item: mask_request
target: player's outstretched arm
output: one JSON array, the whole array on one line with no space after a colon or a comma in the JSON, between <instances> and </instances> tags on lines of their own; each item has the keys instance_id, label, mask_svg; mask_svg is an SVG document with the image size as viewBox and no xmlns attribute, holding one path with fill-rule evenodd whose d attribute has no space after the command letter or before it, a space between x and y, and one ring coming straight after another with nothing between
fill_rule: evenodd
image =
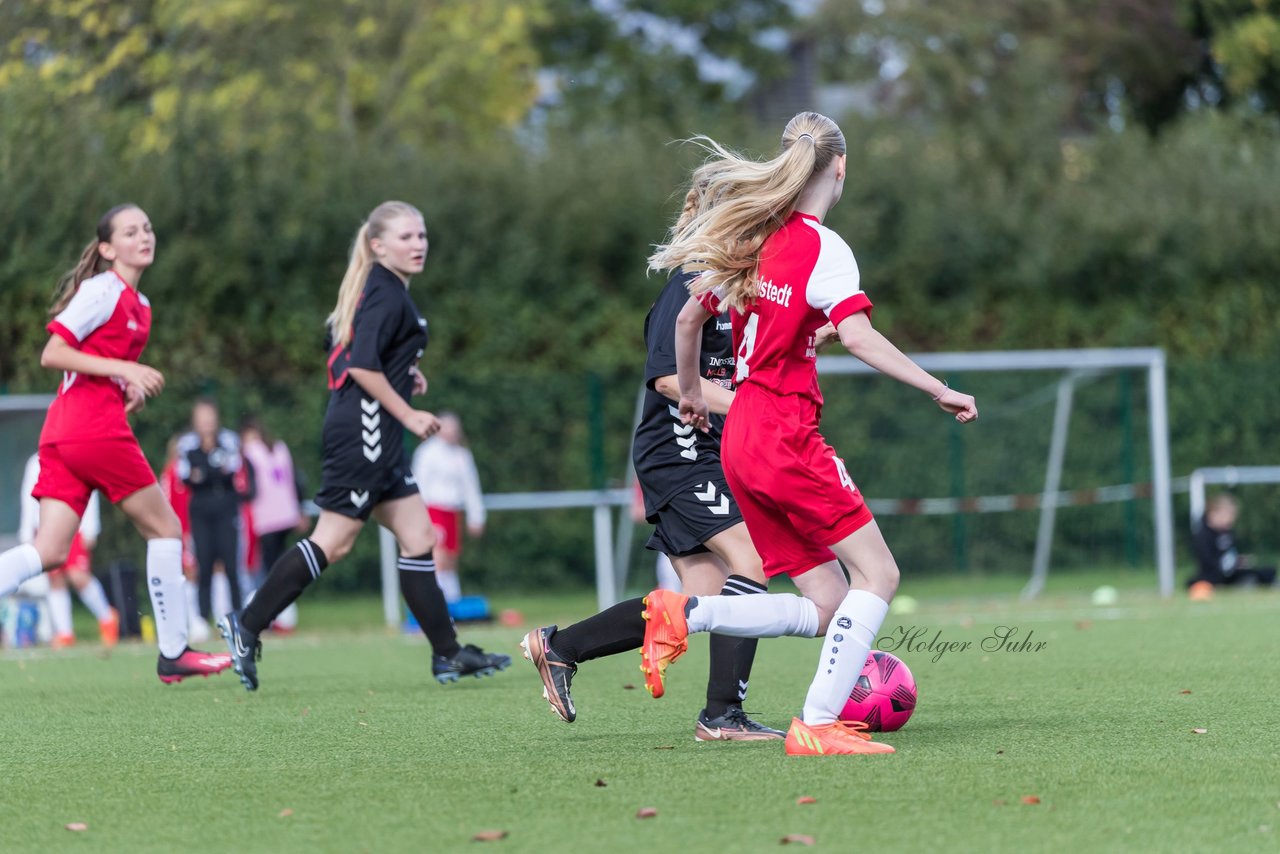
<instances>
[{"instance_id":1,"label":"player's outstretched arm","mask_svg":"<svg viewBox=\"0 0 1280 854\"><path fill-rule=\"evenodd\" d=\"M439 422L432 413L413 409L395 390L381 371L353 367L349 369L350 375L363 390L381 404L385 411L398 420L408 430L419 438L424 439L439 431Z\"/></svg>"},{"instance_id":2,"label":"player's outstretched arm","mask_svg":"<svg viewBox=\"0 0 1280 854\"><path fill-rule=\"evenodd\" d=\"M677 368L677 377L680 393L679 411L685 424L691 424L705 432L710 430L707 404L703 396L699 372L699 365L701 353L701 330L706 321L713 315L692 296L686 303L677 318L675 332L675 349Z\"/></svg>"},{"instance_id":3,"label":"player's outstretched arm","mask_svg":"<svg viewBox=\"0 0 1280 854\"><path fill-rule=\"evenodd\" d=\"M978 416L975 399L971 396L948 388L946 384L922 369L872 326L866 312L857 312L841 321L837 328L842 345L852 354L883 374L926 393L945 411L956 416L957 422L966 423L975 420Z\"/></svg>"}]
</instances>

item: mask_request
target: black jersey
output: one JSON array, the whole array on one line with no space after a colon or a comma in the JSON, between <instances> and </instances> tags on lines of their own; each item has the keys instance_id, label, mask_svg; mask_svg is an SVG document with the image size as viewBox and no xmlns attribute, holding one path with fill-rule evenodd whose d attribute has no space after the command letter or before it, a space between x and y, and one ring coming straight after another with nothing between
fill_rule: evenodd
<instances>
[{"instance_id":1,"label":"black jersey","mask_svg":"<svg viewBox=\"0 0 1280 854\"><path fill-rule=\"evenodd\" d=\"M323 436L326 480L335 474L345 486L375 481L395 467L408 468L403 445L403 425L382 410L378 401L366 393L348 374L351 368L382 372L394 390L407 401L411 397L414 381L411 369L416 366L428 341L427 322L418 312L403 281L377 262L372 267L354 316L351 338L345 347L333 347L328 360L329 386L332 390L324 422Z\"/></svg>"},{"instance_id":2,"label":"black jersey","mask_svg":"<svg viewBox=\"0 0 1280 854\"><path fill-rule=\"evenodd\" d=\"M678 492L693 481L721 478L720 445L724 417L713 414L710 418L710 430L707 434L682 423L676 403L653 389L655 381L662 377L676 374L675 341L676 319L689 299L688 286L693 274L679 273L671 277L656 300L645 321L645 336L648 354L645 369L646 390L641 418L635 433L633 448L633 462L644 497L647 515L652 516ZM729 314L725 313L707 321L702 330L700 377L733 389L734 355Z\"/></svg>"},{"instance_id":3,"label":"black jersey","mask_svg":"<svg viewBox=\"0 0 1280 854\"><path fill-rule=\"evenodd\" d=\"M194 431L182 435L177 441L177 473L190 490L190 506L194 513L232 513L236 511L241 499L235 487L235 478L242 466L239 437L231 430L223 428L217 431L214 447L207 451L203 448L200 437Z\"/></svg>"}]
</instances>

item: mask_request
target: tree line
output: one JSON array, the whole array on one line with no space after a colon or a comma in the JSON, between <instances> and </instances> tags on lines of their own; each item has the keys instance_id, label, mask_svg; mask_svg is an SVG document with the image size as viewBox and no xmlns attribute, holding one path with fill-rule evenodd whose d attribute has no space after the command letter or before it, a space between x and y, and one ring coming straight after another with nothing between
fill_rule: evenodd
<instances>
[{"instance_id":1,"label":"tree line","mask_svg":"<svg viewBox=\"0 0 1280 854\"><path fill-rule=\"evenodd\" d=\"M156 314L148 357L170 380L136 426L154 462L199 392L215 392L230 420L254 410L292 446L313 482L318 476L318 426L324 403L322 331L360 217L384 198L402 197L424 209L433 248L413 293L431 323L428 406L461 411L489 490L584 488L597 484L599 450L611 479L622 475L643 358L642 320L662 281L645 271L645 258L672 218L697 151L672 141L703 131L749 152L772 152L780 126L749 114L744 101L671 46L646 49L595 5L542 2L242 4L52 2L3 6L11 39L0 65L0 298L0 383L9 392L52 390L55 381L38 367L53 280L72 263L101 209L126 198L145 207L159 231L158 261L142 283ZM1122 48L1135 29L1130 19L1090 18L1111 40L1060 25L1072 4L1012 3L999 20L915 2L828 4L801 20L784 3L747 3L756 19L715 19L711 2L650 4L762 81L787 72L779 53L749 48L769 28L814 43L822 80L872 85L874 107L839 115L851 148L845 199L827 222L854 246L879 327L914 351L1156 345L1170 351L1174 467L1275 462L1269 433L1280 407L1270 376L1280 359L1274 328L1280 267L1280 159L1270 65L1234 58L1229 25L1268 28L1227 2L1113 4L1166 38L1148 46L1181 70L1175 78ZM486 581L534 586L589 578L590 543L583 519L568 512L507 518L471 555ZM884 442L879 450L914 466L909 446ZM1245 514L1280 510L1269 498ZM352 584L377 574L367 561Z\"/></svg>"}]
</instances>

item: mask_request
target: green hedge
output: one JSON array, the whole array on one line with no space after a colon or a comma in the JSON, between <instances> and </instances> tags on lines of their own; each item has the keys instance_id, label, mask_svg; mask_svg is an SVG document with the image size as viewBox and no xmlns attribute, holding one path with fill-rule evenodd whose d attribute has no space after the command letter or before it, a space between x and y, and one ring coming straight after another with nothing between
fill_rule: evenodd
<instances>
[{"instance_id":1,"label":"green hedge","mask_svg":"<svg viewBox=\"0 0 1280 854\"><path fill-rule=\"evenodd\" d=\"M255 410L294 448L313 485L318 477L318 427L324 404L322 322L333 303L348 244L363 214L383 198L405 198L425 210L432 246L427 269L413 287L433 332L425 363L433 387L425 405L462 412L489 490L586 488L593 484L590 376L599 378L608 476L624 472L634 398L643 360L640 326L661 280L644 273L648 246L661 237L695 153L641 129L627 136L585 133L466 148L410 138L371 150L336 134L310 133L271 149L244 150L194 120L165 152L133 155L128 132L105 115L60 108L10 88L3 96L0 130L0 239L8 250L0 256L0 384L10 392L51 390L55 380L38 366L48 296L57 274L72 262L100 210L125 197L147 208L159 232L158 261L142 283L154 306L155 327L147 359L166 373L170 386L137 422L139 435L157 464L168 436L182 427L193 395L213 390L231 420ZM930 128L907 119L845 122L852 157L845 199L828 220L855 248L878 325L906 350L943 350L1155 345L1169 350L1175 472L1210 464L1276 463L1272 433L1280 403L1275 381L1280 257L1280 149L1272 126L1208 113L1189 115L1155 138L1137 130L1079 139L1010 126L999 147L961 129ZM470 569L487 585L545 586L585 581L590 575L590 534L582 514L567 513L506 515L469 554ZM893 496L937 486L914 482L923 451L949 453L945 426L913 443L886 417L864 427L882 437L883 459L863 468ZM953 531L945 524L922 538L919 564L949 568ZM1007 532L975 522L971 561L995 561ZM376 575L368 540L341 583L368 585ZM1114 390L1092 417L1099 431L1120 415ZM130 541L113 521L103 547L123 550ZM1091 535L1070 533L1081 545L1073 560L1089 560ZM762 152L773 146L772 131L742 142ZM1037 470L1044 456L1028 448L1026 466ZM1000 401L1005 393L993 379L986 399ZM981 422L963 442L983 443Z\"/></svg>"}]
</instances>

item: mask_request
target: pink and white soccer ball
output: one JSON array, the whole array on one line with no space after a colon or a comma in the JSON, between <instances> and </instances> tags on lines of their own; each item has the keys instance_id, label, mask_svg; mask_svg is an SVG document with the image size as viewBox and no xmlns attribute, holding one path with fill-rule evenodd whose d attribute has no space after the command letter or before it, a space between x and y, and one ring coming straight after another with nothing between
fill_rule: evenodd
<instances>
[{"instance_id":1,"label":"pink and white soccer ball","mask_svg":"<svg viewBox=\"0 0 1280 854\"><path fill-rule=\"evenodd\" d=\"M839 718L848 721L861 721L868 724L870 731L883 732L899 730L912 715L917 702L917 688L914 678L906 664L889 652L873 651L868 656L864 668Z\"/></svg>"}]
</instances>

